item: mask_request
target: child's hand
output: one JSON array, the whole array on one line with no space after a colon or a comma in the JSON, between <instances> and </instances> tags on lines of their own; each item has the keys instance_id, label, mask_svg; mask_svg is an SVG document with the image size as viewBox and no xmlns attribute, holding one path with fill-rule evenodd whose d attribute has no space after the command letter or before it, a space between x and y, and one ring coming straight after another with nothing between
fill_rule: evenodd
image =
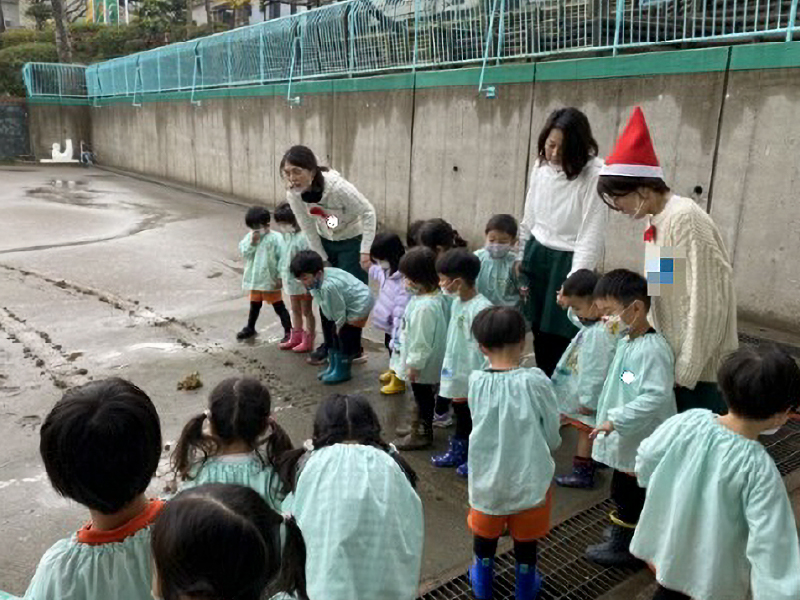
<instances>
[{"instance_id":1,"label":"child's hand","mask_svg":"<svg viewBox=\"0 0 800 600\"><path fill-rule=\"evenodd\" d=\"M589 438L593 440L597 438L601 433L606 436L615 430L614 426L612 422L606 420L600 427L596 428L589 434Z\"/></svg>"},{"instance_id":2,"label":"child's hand","mask_svg":"<svg viewBox=\"0 0 800 600\"><path fill-rule=\"evenodd\" d=\"M564 296L563 295L563 287L562 287L557 291L556 298L557 304L562 308L567 308L566 304L566 300Z\"/></svg>"},{"instance_id":3,"label":"child's hand","mask_svg":"<svg viewBox=\"0 0 800 600\"><path fill-rule=\"evenodd\" d=\"M523 299L527 299L529 292L529 287L527 286L519 286L518 289L521 298Z\"/></svg>"},{"instance_id":4,"label":"child's hand","mask_svg":"<svg viewBox=\"0 0 800 600\"><path fill-rule=\"evenodd\" d=\"M251 245L255 246L256 245L260 242L261 236L261 232L257 230L252 231L251 241Z\"/></svg>"},{"instance_id":5,"label":"child's hand","mask_svg":"<svg viewBox=\"0 0 800 600\"><path fill-rule=\"evenodd\" d=\"M416 382L419 376L419 370L414 368L409 368L407 371L407 376L409 380L412 384Z\"/></svg>"},{"instance_id":6,"label":"child's hand","mask_svg":"<svg viewBox=\"0 0 800 600\"><path fill-rule=\"evenodd\" d=\"M595 411L582 405L578 407L577 412L582 415L591 415L595 414Z\"/></svg>"},{"instance_id":7,"label":"child's hand","mask_svg":"<svg viewBox=\"0 0 800 600\"><path fill-rule=\"evenodd\" d=\"M371 257L369 253L360 253L360 265L364 271L369 271L370 267L372 266L372 262Z\"/></svg>"}]
</instances>

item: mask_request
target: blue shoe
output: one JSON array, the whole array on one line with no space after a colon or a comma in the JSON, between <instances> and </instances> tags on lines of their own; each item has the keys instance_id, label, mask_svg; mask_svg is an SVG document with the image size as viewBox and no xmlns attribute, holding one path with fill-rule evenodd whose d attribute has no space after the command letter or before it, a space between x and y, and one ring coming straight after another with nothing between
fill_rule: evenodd
<instances>
[{"instance_id":1,"label":"blue shoe","mask_svg":"<svg viewBox=\"0 0 800 600\"><path fill-rule=\"evenodd\" d=\"M469 577L474 596L478 600L491 600L493 596L493 574L494 560L489 558L481 559L475 556L473 564L469 570Z\"/></svg>"},{"instance_id":2,"label":"blue shoe","mask_svg":"<svg viewBox=\"0 0 800 600\"><path fill-rule=\"evenodd\" d=\"M456 470L456 474L461 477L466 479L468 476L469 471L468 470L468 464L469 463L465 462L459 466Z\"/></svg>"},{"instance_id":3,"label":"blue shoe","mask_svg":"<svg viewBox=\"0 0 800 600\"><path fill-rule=\"evenodd\" d=\"M444 468L450 468L457 467L466 462L468 454L468 440L458 439L450 437L449 447L446 453L432 457L431 462L435 467Z\"/></svg>"},{"instance_id":4,"label":"blue shoe","mask_svg":"<svg viewBox=\"0 0 800 600\"><path fill-rule=\"evenodd\" d=\"M334 369L322 377L323 384L332 385L342 383L350 380L352 377L351 373L352 359L346 357L337 352L336 356Z\"/></svg>"},{"instance_id":5,"label":"blue shoe","mask_svg":"<svg viewBox=\"0 0 800 600\"><path fill-rule=\"evenodd\" d=\"M318 373L317 378L320 380L332 373L335 369L338 358L338 352L331 350L328 354L328 361L327 366Z\"/></svg>"},{"instance_id":6,"label":"blue shoe","mask_svg":"<svg viewBox=\"0 0 800 600\"><path fill-rule=\"evenodd\" d=\"M542 577L537 568L529 565L516 563L516 581L515 600L535 600L542 586Z\"/></svg>"}]
</instances>

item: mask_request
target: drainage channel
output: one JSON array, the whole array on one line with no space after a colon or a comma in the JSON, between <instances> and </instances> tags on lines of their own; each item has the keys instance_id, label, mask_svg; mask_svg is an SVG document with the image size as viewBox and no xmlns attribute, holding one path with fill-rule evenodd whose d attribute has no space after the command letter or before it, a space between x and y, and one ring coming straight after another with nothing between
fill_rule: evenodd
<instances>
[{"instance_id":1,"label":"drainage channel","mask_svg":"<svg viewBox=\"0 0 800 600\"><path fill-rule=\"evenodd\" d=\"M611 499L607 499L566 520L552 529L549 535L541 541L539 548L539 567L544 577L544 583L537 600L594 600L607 593L635 573L638 569L606 569L584 559L583 552L587 546L602 541L604 531L609 523L607 515L612 507ZM791 420L778 433L763 440L764 445L775 461L780 473L784 476L800 467L800 421ZM497 556L495 570L495 600L514 600L515 565L513 551ZM417 599L419 600L473 600L468 575L464 574L442 584Z\"/></svg>"}]
</instances>

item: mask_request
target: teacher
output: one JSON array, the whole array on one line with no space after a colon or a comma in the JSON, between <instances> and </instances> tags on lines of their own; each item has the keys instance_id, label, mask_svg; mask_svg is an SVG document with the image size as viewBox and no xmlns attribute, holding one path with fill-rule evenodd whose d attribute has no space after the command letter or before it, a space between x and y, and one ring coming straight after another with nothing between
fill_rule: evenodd
<instances>
[{"instance_id":1,"label":"teacher","mask_svg":"<svg viewBox=\"0 0 800 600\"><path fill-rule=\"evenodd\" d=\"M297 145L290 148L283 157L280 164L281 175L286 184L288 201L301 229L306 236L310 247L332 266L346 271L367 284L368 280L367 271L370 265L370 249L376 233L376 214L373 206L354 186L334 170L319 165L316 156L308 147ZM320 311L320 317L325 341L308 358L308 363L320 365L326 361L333 325Z\"/></svg>"},{"instance_id":2,"label":"teacher","mask_svg":"<svg viewBox=\"0 0 800 600\"><path fill-rule=\"evenodd\" d=\"M547 120L538 138L538 156L533 167L520 228L520 246L525 249L518 268L521 293L524 298L522 308L534 334L533 346L537 366L550 376L577 330L567 317L567 312L556 303L557 294L568 275L579 269L594 270L602 256L608 212L597 191L597 181L603 162L597 158L598 148L587 117L576 108L563 108L554 111Z\"/></svg>"}]
</instances>

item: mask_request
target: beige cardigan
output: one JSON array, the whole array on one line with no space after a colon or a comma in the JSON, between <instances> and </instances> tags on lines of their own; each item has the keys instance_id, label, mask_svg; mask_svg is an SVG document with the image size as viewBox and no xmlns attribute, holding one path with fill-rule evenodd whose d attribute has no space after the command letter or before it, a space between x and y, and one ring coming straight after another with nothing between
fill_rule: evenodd
<instances>
[{"instance_id":1,"label":"beige cardigan","mask_svg":"<svg viewBox=\"0 0 800 600\"><path fill-rule=\"evenodd\" d=\"M724 358L738 347L736 304L732 267L720 233L708 214L690 199L672 195L661 213L650 218L650 224L656 228L655 241L646 243L657 247L673 249L687 260L675 262L674 284L660 286L660 294L652 299L651 317L654 327L666 337L675 355L675 376L676 384L693 389L698 381L711 382L716 380L717 371ZM652 246L647 253L654 252Z\"/></svg>"}]
</instances>

